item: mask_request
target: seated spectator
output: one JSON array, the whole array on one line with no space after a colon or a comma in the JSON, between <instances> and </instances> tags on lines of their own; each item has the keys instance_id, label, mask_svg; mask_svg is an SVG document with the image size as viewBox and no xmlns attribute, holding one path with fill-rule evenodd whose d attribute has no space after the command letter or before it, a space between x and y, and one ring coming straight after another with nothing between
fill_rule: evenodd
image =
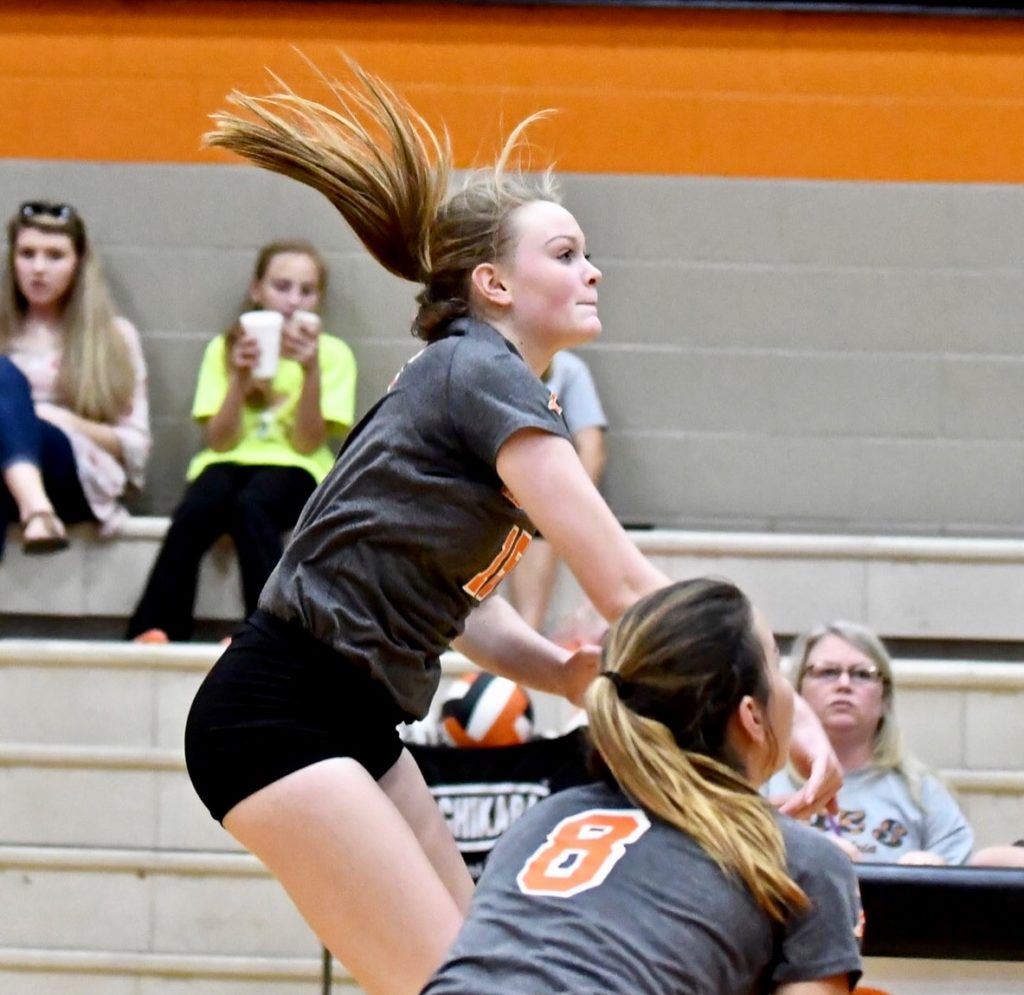
<instances>
[{"instance_id":1,"label":"seated spectator","mask_svg":"<svg viewBox=\"0 0 1024 995\"><path fill-rule=\"evenodd\" d=\"M220 536L230 535L237 551L246 613L255 610L259 594L282 553L282 533L292 528L308 498L334 462L328 439L345 435L354 416L356 365L351 350L341 339L322 333L318 310L328 276L323 260L312 244L298 240L269 243L258 254L245 308L275 311L284 316L278 368L270 379L256 379L255 372L260 356L259 343L238 324L209 343L201 363L192 414L202 428L207 447L193 458L186 474L189 485L175 513L127 632L128 637L147 644L190 639L194 626L194 607L200 563L205 552Z\"/></svg>"},{"instance_id":2,"label":"seated spectator","mask_svg":"<svg viewBox=\"0 0 1024 995\"><path fill-rule=\"evenodd\" d=\"M130 486L141 487L150 446L146 370L137 331L128 321L115 315L109 291L80 214L69 204L27 200L8 222L8 257L0 310L0 553L8 524L21 521L23 550L34 555L67 547L66 523L99 522L104 535L113 532L126 513L120 500Z\"/></svg>"},{"instance_id":3,"label":"seated spectator","mask_svg":"<svg viewBox=\"0 0 1024 995\"><path fill-rule=\"evenodd\" d=\"M778 654L770 629L738 589L726 583L701 579L672 584L641 599L612 626L604 654L605 671L592 683L585 700L601 783L569 788L531 807L495 844L458 939L422 995L477 995L481 992L637 992L720 995L757 991L819 995L850 991L860 974L858 939L861 917L853 865L819 835L773 810L754 788L785 761L795 712L793 691L779 671Z\"/></svg>"},{"instance_id":4,"label":"seated spectator","mask_svg":"<svg viewBox=\"0 0 1024 995\"><path fill-rule=\"evenodd\" d=\"M600 483L606 460L605 434L607 421L590 372L584 361L572 352L564 350L556 354L543 378L560 408L583 466L595 485ZM550 545L539 534L531 544L515 569L507 578L511 600L519 613L535 630L547 632L546 624L559 560ZM585 638L583 633L573 633L576 645L593 640ZM599 627L601 633L606 627L602 620Z\"/></svg>"},{"instance_id":5,"label":"seated spectator","mask_svg":"<svg viewBox=\"0 0 1024 995\"><path fill-rule=\"evenodd\" d=\"M952 795L926 766L904 750L894 710L894 686L891 660L881 640L868 628L839 620L816 629L796 640L791 655L794 685L820 719L844 770L844 783L838 795L839 816L819 815L812 824L840 840L848 852L852 843L861 860L878 863L963 864L969 856L973 845L973 833ZM799 782L789 771L777 774L764 789L768 797L781 798L792 792Z\"/></svg>"}]
</instances>

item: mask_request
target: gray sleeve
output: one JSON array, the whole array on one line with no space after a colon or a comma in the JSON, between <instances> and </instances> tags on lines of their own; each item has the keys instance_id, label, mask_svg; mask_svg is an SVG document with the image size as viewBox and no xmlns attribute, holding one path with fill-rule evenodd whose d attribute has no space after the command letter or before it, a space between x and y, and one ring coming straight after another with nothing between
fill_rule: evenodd
<instances>
[{"instance_id":1,"label":"gray sleeve","mask_svg":"<svg viewBox=\"0 0 1024 995\"><path fill-rule=\"evenodd\" d=\"M469 339L456 346L450 369L447 401L449 414L458 434L472 453L491 466L495 464L498 451L511 435L522 428L536 428L568 439L568 434L563 418L549 405L550 393L520 358L505 350L490 352Z\"/></svg>"},{"instance_id":2,"label":"gray sleeve","mask_svg":"<svg viewBox=\"0 0 1024 995\"><path fill-rule=\"evenodd\" d=\"M574 435L581 430L592 427L606 428L608 424L589 368L580 358L570 354L566 357L570 362L566 364L566 377L558 398L563 410L564 417L570 433Z\"/></svg>"},{"instance_id":3,"label":"gray sleeve","mask_svg":"<svg viewBox=\"0 0 1024 995\"><path fill-rule=\"evenodd\" d=\"M923 849L937 853L950 865L964 864L973 850L974 839L972 830L954 798L938 780L932 777L925 777L922 784L922 806L925 817Z\"/></svg>"},{"instance_id":4,"label":"gray sleeve","mask_svg":"<svg viewBox=\"0 0 1024 995\"><path fill-rule=\"evenodd\" d=\"M772 979L776 985L820 979L847 974L850 990L854 988L861 974L861 961L859 943L863 922L858 883L852 862L833 844L805 827L799 827L801 834L786 833L788 863L791 873L812 903L806 911L796 914L786 925Z\"/></svg>"}]
</instances>

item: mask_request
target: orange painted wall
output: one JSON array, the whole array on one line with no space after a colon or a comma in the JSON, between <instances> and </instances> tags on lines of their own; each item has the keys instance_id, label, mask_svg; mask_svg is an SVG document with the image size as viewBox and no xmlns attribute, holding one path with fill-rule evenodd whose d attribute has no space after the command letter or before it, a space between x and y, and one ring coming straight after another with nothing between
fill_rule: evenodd
<instances>
[{"instance_id":1,"label":"orange painted wall","mask_svg":"<svg viewBox=\"0 0 1024 995\"><path fill-rule=\"evenodd\" d=\"M493 148L499 127L538 107L557 106L564 111L535 135L571 171L866 179L1024 181L1024 22L872 16L573 8L550 9L214 0L79 0L10 0L0 13L0 156L135 161L212 162L218 157L199 148L199 136L231 86L264 90L268 65L306 90L309 74L290 47L293 43L324 66L336 66L339 46L397 85L431 120L447 120L461 161Z\"/></svg>"}]
</instances>

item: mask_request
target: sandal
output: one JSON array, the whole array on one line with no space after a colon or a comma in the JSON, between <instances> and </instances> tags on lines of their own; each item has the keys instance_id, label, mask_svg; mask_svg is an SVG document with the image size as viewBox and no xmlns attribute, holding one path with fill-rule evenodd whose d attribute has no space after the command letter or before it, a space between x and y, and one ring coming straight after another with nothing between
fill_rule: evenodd
<instances>
[{"instance_id":1,"label":"sandal","mask_svg":"<svg viewBox=\"0 0 1024 995\"><path fill-rule=\"evenodd\" d=\"M23 532L33 520L43 520L46 526L44 534L38 537L29 539L23 538L22 544L23 552L27 555L43 554L63 550L69 546L69 541L64 531L63 523L52 509L43 509L30 513L21 523Z\"/></svg>"}]
</instances>

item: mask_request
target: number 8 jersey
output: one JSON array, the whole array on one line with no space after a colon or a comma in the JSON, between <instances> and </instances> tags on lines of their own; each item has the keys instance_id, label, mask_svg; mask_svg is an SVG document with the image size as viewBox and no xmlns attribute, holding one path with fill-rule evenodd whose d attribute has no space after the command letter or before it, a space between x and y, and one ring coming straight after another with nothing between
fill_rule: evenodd
<instances>
[{"instance_id":1,"label":"number 8 jersey","mask_svg":"<svg viewBox=\"0 0 1024 995\"><path fill-rule=\"evenodd\" d=\"M851 989L861 974L858 935L861 919L856 878L850 860L819 833L780 816L790 873L810 898L811 910L793 917L782 929L776 928L742 882L727 876L688 835L635 807L619 790L600 783L562 791L534 806L499 839L484 870L465 923L449 955L421 995L647 995L740 995L773 991L777 985L847 974Z\"/></svg>"},{"instance_id":2,"label":"number 8 jersey","mask_svg":"<svg viewBox=\"0 0 1024 995\"><path fill-rule=\"evenodd\" d=\"M425 715L439 679L439 656L462 630L468 611L491 592L520 558L533 533L533 527L499 478L495 466L498 450L516 431L532 428L569 438L561 413L551 394L511 344L490 326L464 317L452 323L450 335L426 347L403 367L387 392L352 431L330 473L307 503L281 560L265 587L258 607L282 619L300 622L319 640L369 668L409 716Z\"/></svg>"}]
</instances>

